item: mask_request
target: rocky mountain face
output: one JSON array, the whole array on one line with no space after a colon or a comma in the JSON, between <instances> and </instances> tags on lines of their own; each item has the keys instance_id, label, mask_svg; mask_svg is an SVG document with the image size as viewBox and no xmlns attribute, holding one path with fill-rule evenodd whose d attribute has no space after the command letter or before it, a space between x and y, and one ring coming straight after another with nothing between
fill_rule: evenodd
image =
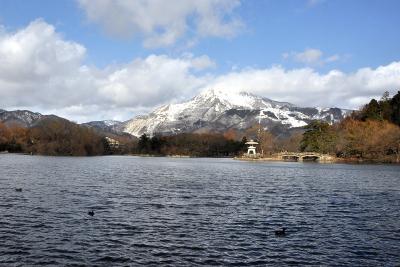
<instances>
[{"instance_id":1,"label":"rocky mountain face","mask_svg":"<svg viewBox=\"0 0 400 267\"><path fill-rule=\"evenodd\" d=\"M151 136L155 134L168 135L182 133L222 133L230 129L242 131L259 123L265 128L276 134L286 133L294 129L298 129L306 125L313 120L322 120L331 123L341 120L352 111L335 108L327 108L299 107L289 103L276 101L245 92L235 93L228 93L222 90L212 89L203 92L189 101L177 104L163 105L147 115L138 116L125 122L113 121L94 121L82 124L83 126L90 127L105 135L110 134L129 134L138 137L145 133ZM14 124L24 127L32 127L45 119L63 119L53 115L45 115L25 110L8 111L0 109L0 121L9 125Z\"/></svg>"},{"instance_id":2,"label":"rocky mountain face","mask_svg":"<svg viewBox=\"0 0 400 267\"><path fill-rule=\"evenodd\" d=\"M162 106L147 115L139 116L118 125L118 129L136 136L140 136L144 133L151 135L158 134L165 135L183 133L224 132L229 129L244 130L260 122L261 125L266 129L277 132L287 131L294 128L303 127L313 120L322 120L331 123L342 120L351 111L337 108L316 108L298 107L289 103L276 101L245 92L235 93L228 93L224 91L216 89L212 89L203 92L189 101L178 104L173 104Z\"/></svg>"},{"instance_id":3,"label":"rocky mountain face","mask_svg":"<svg viewBox=\"0 0 400 267\"><path fill-rule=\"evenodd\" d=\"M113 120L106 120L104 121L93 121L85 123L82 124L82 125L93 128L97 130L99 130L103 132L118 133L122 132L121 130L121 126L122 122Z\"/></svg>"},{"instance_id":4,"label":"rocky mountain face","mask_svg":"<svg viewBox=\"0 0 400 267\"><path fill-rule=\"evenodd\" d=\"M41 127L43 124L56 121L61 122L59 121L66 122L71 122L64 118L54 115L44 115L40 113L34 112L27 110L20 110L8 111L0 109L0 122L1 122L9 126L17 126L26 128L35 127Z\"/></svg>"},{"instance_id":5,"label":"rocky mountain face","mask_svg":"<svg viewBox=\"0 0 400 267\"><path fill-rule=\"evenodd\" d=\"M27 110L22 110L8 111L0 109L0 122L2 122L8 125L17 125L23 127L31 127L33 126L45 116L39 113L32 112Z\"/></svg>"},{"instance_id":6,"label":"rocky mountain face","mask_svg":"<svg viewBox=\"0 0 400 267\"><path fill-rule=\"evenodd\" d=\"M0 108L0 122L1 122L7 125L16 125L22 127L28 128L32 127L39 126L43 123L51 121L67 121L69 120L53 115L44 115L39 113L26 110L21 110L7 111ZM91 128L103 135L109 135L107 134L116 135L125 135L130 136L129 134L122 131L120 126L123 122L109 120L107 121L95 121L81 124L82 126Z\"/></svg>"}]
</instances>

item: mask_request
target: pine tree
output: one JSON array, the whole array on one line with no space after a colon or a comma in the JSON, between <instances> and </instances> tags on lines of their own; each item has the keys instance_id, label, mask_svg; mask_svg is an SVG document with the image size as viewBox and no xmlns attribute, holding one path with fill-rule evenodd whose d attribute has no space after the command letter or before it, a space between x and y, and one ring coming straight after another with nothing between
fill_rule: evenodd
<instances>
[{"instance_id":1,"label":"pine tree","mask_svg":"<svg viewBox=\"0 0 400 267\"><path fill-rule=\"evenodd\" d=\"M398 93L391 99L390 103L392 111L391 114L391 121L395 124L399 125L400 127L400 91L398 91Z\"/></svg>"}]
</instances>

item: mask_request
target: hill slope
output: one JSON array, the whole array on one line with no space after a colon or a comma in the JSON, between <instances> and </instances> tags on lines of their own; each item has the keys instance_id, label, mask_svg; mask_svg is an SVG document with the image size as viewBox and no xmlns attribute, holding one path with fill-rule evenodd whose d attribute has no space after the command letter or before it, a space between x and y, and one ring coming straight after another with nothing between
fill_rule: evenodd
<instances>
[{"instance_id":1,"label":"hill slope","mask_svg":"<svg viewBox=\"0 0 400 267\"><path fill-rule=\"evenodd\" d=\"M298 107L289 103L276 101L245 92L233 93L227 93L221 90L212 89L203 92L189 101L183 103L166 105L158 108L154 111L147 115L142 116L138 116L121 124L121 130L136 136L140 136L144 133L151 135L156 134L174 134L186 132L223 132L230 129L244 130L259 122L266 129L280 129L277 131L283 131L307 125L312 120L323 120L331 123L342 120L350 111L337 108L308 108Z\"/></svg>"}]
</instances>

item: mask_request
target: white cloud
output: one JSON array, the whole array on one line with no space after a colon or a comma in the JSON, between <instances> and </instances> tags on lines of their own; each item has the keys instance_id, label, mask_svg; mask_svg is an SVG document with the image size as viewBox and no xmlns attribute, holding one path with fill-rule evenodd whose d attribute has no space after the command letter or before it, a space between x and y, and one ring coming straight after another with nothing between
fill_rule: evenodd
<instances>
[{"instance_id":1,"label":"white cloud","mask_svg":"<svg viewBox=\"0 0 400 267\"><path fill-rule=\"evenodd\" d=\"M276 100L289 102L304 106L317 106L330 107L335 106L352 109L357 108L366 103L367 100L373 97L380 97L386 89L394 95L400 88L400 62L394 62L388 65L379 67L375 69L367 68L360 69L353 73L345 73L338 70L333 70L325 74L320 73L311 68L303 68L287 70L279 66L263 69L248 69L237 72L232 72L215 78L207 87L212 88L218 88L229 91L239 91L244 90Z\"/></svg>"},{"instance_id":2,"label":"white cloud","mask_svg":"<svg viewBox=\"0 0 400 267\"><path fill-rule=\"evenodd\" d=\"M0 34L0 108L7 109L24 108L45 113L53 113L81 122L90 120L111 119L128 119L132 116L145 113L162 104L189 99L202 90L210 88L218 88L229 91L247 91L279 101L286 101L305 106L336 106L348 108L357 108L373 97L378 97L387 89L392 95L400 89L400 61L376 68L363 68L351 73L333 70L323 74L311 68L286 69L280 66L265 68L236 68L223 75L214 75L209 72L216 64L206 55L196 57L190 53L175 58L164 55L150 55L144 58L137 58L126 64L114 65L101 69L83 64L86 49L78 43L66 40L52 26L41 20L36 20L25 28L12 33L4 31Z\"/></svg>"},{"instance_id":3,"label":"white cloud","mask_svg":"<svg viewBox=\"0 0 400 267\"><path fill-rule=\"evenodd\" d=\"M201 70L207 69L210 68L214 68L216 67L216 63L206 55L201 56L197 57L194 57L194 55L189 53L183 54L184 58L189 59L190 62L193 68L200 71Z\"/></svg>"},{"instance_id":4,"label":"white cloud","mask_svg":"<svg viewBox=\"0 0 400 267\"><path fill-rule=\"evenodd\" d=\"M107 33L120 37L129 38L136 36L142 37L144 46L149 47L156 47L167 46L175 44L177 40L185 36L188 32L199 37L211 36L220 37L230 37L234 36L242 29L243 25L242 21L233 14L234 9L240 5L240 0L177 0L173 1L157 0L144 0L140 1L120 0L100 0L96 1L88 0L78 0L79 5L85 12L89 21L101 25Z\"/></svg>"},{"instance_id":5,"label":"white cloud","mask_svg":"<svg viewBox=\"0 0 400 267\"><path fill-rule=\"evenodd\" d=\"M196 77L191 71L205 67L204 57L194 58L173 58L163 55L151 55L144 59L137 59L128 64L121 66L117 69L108 73L104 80L102 80L98 93L103 98L120 106L131 107L145 106L147 107L156 105L177 99L184 99L190 96L192 92L204 84L206 80L205 77Z\"/></svg>"},{"instance_id":6,"label":"white cloud","mask_svg":"<svg viewBox=\"0 0 400 267\"><path fill-rule=\"evenodd\" d=\"M9 33L3 32L0 36L0 105L14 105L23 106L30 105L34 102L45 103L50 106L55 105L57 101L68 102L72 103L82 98L88 98L91 94L91 75L87 75L90 71L87 70L80 64L85 55L85 48L81 45L74 42L66 41L56 32L53 26L48 24L41 20L36 20L31 23L25 28L13 33Z\"/></svg>"},{"instance_id":7,"label":"white cloud","mask_svg":"<svg viewBox=\"0 0 400 267\"><path fill-rule=\"evenodd\" d=\"M298 62L307 65L313 66L322 65L340 60L341 56L337 54L329 56L325 58L323 53L321 50L313 48L308 48L301 52L292 51L290 52L286 52L282 54L283 59L288 60L290 59L296 62Z\"/></svg>"},{"instance_id":8,"label":"white cloud","mask_svg":"<svg viewBox=\"0 0 400 267\"><path fill-rule=\"evenodd\" d=\"M313 64L317 63L321 60L322 54L322 53L320 50L316 49L306 49L304 52L296 53L294 55L295 60L306 64Z\"/></svg>"},{"instance_id":9,"label":"white cloud","mask_svg":"<svg viewBox=\"0 0 400 267\"><path fill-rule=\"evenodd\" d=\"M74 72L85 54L85 48L77 43L65 41L60 42L61 36L55 32L54 27L41 20L36 20L31 23L24 29L12 34L7 34L6 32L0 33L0 50L1 58L0 73L1 77L11 82L17 78L17 80L24 79L32 81L47 79L51 76L64 74L66 72Z\"/></svg>"},{"instance_id":10,"label":"white cloud","mask_svg":"<svg viewBox=\"0 0 400 267\"><path fill-rule=\"evenodd\" d=\"M85 48L79 44L64 40L62 36L55 31L54 27L41 20L35 20L25 28L13 33L4 33L0 35L0 107L7 108L15 108L22 107L45 112L45 113L54 111L61 115L65 114L69 117L79 121L84 117L90 118L87 111L91 111L91 119L100 118L110 115L112 109L114 114L122 113L126 114L150 109L155 105L175 100L185 99L204 84L207 79L205 75L198 77L193 73L215 66L214 62L207 56L194 57L190 53L177 58L173 58L163 55L151 55L145 58L138 58L129 63L100 69L83 65L83 60L85 56ZM117 114L111 117L119 117Z\"/></svg>"}]
</instances>

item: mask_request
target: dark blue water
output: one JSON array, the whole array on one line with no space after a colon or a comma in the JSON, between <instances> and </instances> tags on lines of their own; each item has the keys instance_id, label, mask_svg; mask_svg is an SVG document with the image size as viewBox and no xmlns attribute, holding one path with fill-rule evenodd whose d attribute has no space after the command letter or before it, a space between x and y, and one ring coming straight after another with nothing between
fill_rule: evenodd
<instances>
[{"instance_id":1,"label":"dark blue water","mask_svg":"<svg viewBox=\"0 0 400 267\"><path fill-rule=\"evenodd\" d=\"M292 163L260 163L240 162L228 159L192 159L113 157L74 158L13 155L0 155L0 266L60 265L65 266L81 265L92 266L212 266L326 265L331 266L395 266L400 264L400 166L374 165L335 165ZM275 237L274 230L283 226L287 228L286 237ZM88 210L94 210L94 217L88 216ZM14 190L19 187L23 188L22 193Z\"/></svg>"}]
</instances>

